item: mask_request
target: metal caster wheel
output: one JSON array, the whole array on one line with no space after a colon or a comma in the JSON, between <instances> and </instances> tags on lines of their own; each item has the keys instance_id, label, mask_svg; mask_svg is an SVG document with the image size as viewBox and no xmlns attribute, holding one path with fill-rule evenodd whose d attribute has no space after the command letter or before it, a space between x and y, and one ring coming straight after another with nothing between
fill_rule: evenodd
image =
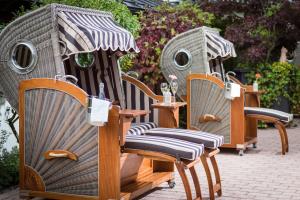
<instances>
[{"instance_id":1,"label":"metal caster wheel","mask_svg":"<svg viewBox=\"0 0 300 200\"><path fill-rule=\"evenodd\" d=\"M169 181L168 182L169 188L173 189L176 185L175 181L171 180Z\"/></svg>"},{"instance_id":2,"label":"metal caster wheel","mask_svg":"<svg viewBox=\"0 0 300 200\"><path fill-rule=\"evenodd\" d=\"M253 148L257 148L257 144L255 142L253 145Z\"/></svg>"},{"instance_id":3,"label":"metal caster wheel","mask_svg":"<svg viewBox=\"0 0 300 200\"><path fill-rule=\"evenodd\" d=\"M243 156L244 154L244 150L239 150L239 156Z\"/></svg>"}]
</instances>

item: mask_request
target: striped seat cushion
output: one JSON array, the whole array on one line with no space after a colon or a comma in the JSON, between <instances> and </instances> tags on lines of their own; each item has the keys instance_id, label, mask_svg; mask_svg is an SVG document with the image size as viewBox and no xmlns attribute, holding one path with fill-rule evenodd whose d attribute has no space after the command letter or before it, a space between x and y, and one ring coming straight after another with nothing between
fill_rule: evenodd
<instances>
[{"instance_id":1,"label":"striped seat cushion","mask_svg":"<svg viewBox=\"0 0 300 200\"><path fill-rule=\"evenodd\" d=\"M145 131L158 127L157 126L155 123L151 122L147 122L145 123L137 124L133 124L129 130L128 129L127 135L140 135L144 134Z\"/></svg>"},{"instance_id":2,"label":"striped seat cushion","mask_svg":"<svg viewBox=\"0 0 300 200\"><path fill-rule=\"evenodd\" d=\"M203 154L204 150L204 145L202 144L198 144L190 142L177 139L164 137L160 137L144 135L127 135L126 138L125 149L130 149L150 151L167 154L168 155L175 157L178 159L194 160Z\"/></svg>"},{"instance_id":3,"label":"striped seat cushion","mask_svg":"<svg viewBox=\"0 0 300 200\"><path fill-rule=\"evenodd\" d=\"M289 123L290 122L293 120L293 114L288 113L272 109L256 107L246 107L245 106L244 111L246 115L250 114L254 114L267 116L276 118L283 122Z\"/></svg>"},{"instance_id":4,"label":"striped seat cushion","mask_svg":"<svg viewBox=\"0 0 300 200\"><path fill-rule=\"evenodd\" d=\"M224 137L222 136L209 133L205 132L192 130L182 129L162 128L156 128L148 130L143 134L145 134L151 136L155 136L173 138L191 142L199 144L203 144L207 148L212 148L214 149L219 147L223 145L224 143Z\"/></svg>"}]
</instances>

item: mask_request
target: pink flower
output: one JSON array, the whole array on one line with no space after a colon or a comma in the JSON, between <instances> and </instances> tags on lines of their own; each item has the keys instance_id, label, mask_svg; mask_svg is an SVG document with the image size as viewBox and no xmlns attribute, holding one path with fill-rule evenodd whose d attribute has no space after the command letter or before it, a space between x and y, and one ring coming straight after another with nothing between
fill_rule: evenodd
<instances>
[{"instance_id":1,"label":"pink flower","mask_svg":"<svg viewBox=\"0 0 300 200\"><path fill-rule=\"evenodd\" d=\"M177 79L178 78L174 75L169 75L169 77L172 81Z\"/></svg>"}]
</instances>

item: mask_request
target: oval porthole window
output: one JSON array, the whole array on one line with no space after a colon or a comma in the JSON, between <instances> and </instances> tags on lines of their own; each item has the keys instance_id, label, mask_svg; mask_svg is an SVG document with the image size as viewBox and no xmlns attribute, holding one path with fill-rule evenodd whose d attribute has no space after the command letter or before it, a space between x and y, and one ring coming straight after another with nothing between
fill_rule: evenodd
<instances>
[{"instance_id":1,"label":"oval porthole window","mask_svg":"<svg viewBox=\"0 0 300 200\"><path fill-rule=\"evenodd\" d=\"M12 48L10 52L10 56L9 63L11 69L20 74L26 74L32 71L36 66L38 60L37 51L33 44L29 41L18 41Z\"/></svg>"},{"instance_id":2,"label":"oval porthole window","mask_svg":"<svg viewBox=\"0 0 300 200\"><path fill-rule=\"evenodd\" d=\"M77 53L79 54L75 54L75 61L78 66L82 69L86 69L91 67L94 63L95 59L95 57L93 53Z\"/></svg>"},{"instance_id":3,"label":"oval porthole window","mask_svg":"<svg viewBox=\"0 0 300 200\"><path fill-rule=\"evenodd\" d=\"M174 56L174 61L176 68L180 70L184 70L190 67L192 62L192 57L189 51L185 50L186 49L182 49L178 51L177 51Z\"/></svg>"}]
</instances>

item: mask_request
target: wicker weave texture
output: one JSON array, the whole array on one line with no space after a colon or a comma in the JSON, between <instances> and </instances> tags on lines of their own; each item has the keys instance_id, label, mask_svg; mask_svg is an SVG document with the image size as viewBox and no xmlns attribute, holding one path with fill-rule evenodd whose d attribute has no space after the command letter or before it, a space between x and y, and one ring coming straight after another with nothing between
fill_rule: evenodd
<instances>
[{"instance_id":1,"label":"wicker weave texture","mask_svg":"<svg viewBox=\"0 0 300 200\"><path fill-rule=\"evenodd\" d=\"M177 94L180 98L182 95L186 95L186 76L190 73L206 73L204 66L207 62L206 51L204 55L204 42L205 37L201 37L201 29L197 28L199 29L194 29L183 33L178 35L169 41L163 50L160 62L160 66L164 76L168 80L170 79L167 77L171 74L178 76L178 82L179 86ZM192 57L191 67L182 70L178 70L175 66L174 57L177 52L183 49L189 51Z\"/></svg>"},{"instance_id":2,"label":"wicker weave texture","mask_svg":"<svg viewBox=\"0 0 300 200\"><path fill-rule=\"evenodd\" d=\"M12 106L18 110L18 85L21 80L39 77L52 77L52 78L56 75L56 71L54 61L51 33L53 29L52 23L51 10L48 6L25 15L17 19L6 27L2 32L0 36L0 50L1 48L0 57L1 62L0 65L0 83L8 100ZM17 73L10 68L8 64L9 59L9 53L13 46L20 40L27 40L33 43L37 50L38 60L36 68L31 72L27 74L22 75Z\"/></svg>"},{"instance_id":3,"label":"wicker weave texture","mask_svg":"<svg viewBox=\"0 0 300 200\"><path fill-rule=\"evenodd\" d=\"M225 98L224 94L224 90L211 81L198 79L193 79L191 82L191 91L190 102L191 102L190 109L190 116L191 122L190 126L199 129L199 130L224 136L225 143L230 143L231 121L230 113L231 109L231 102ZM221 122L210 122L200 123L199 118L205 114L209 114L214 115L221 118Z\"/></svg>"},{"instance_id":4,"label":"wicker weave texture","mask_svg":"<svg viewBox=\"0 0 300 200\"><path fill-rule=\"evenodd\" d=\"M98 128L88 124L87 121L86 109L73 97L65 93L59 91L47 89L35 89L26 91L25 96L25 164L33 168L42 177L46 187L46 191L72 194L98 196ZM43 155L48 150L67 150L74 153L78 156L78 160L75 161L63 158L58 158L50 160L46 160Z\"/></svg>"}]
</instances>

